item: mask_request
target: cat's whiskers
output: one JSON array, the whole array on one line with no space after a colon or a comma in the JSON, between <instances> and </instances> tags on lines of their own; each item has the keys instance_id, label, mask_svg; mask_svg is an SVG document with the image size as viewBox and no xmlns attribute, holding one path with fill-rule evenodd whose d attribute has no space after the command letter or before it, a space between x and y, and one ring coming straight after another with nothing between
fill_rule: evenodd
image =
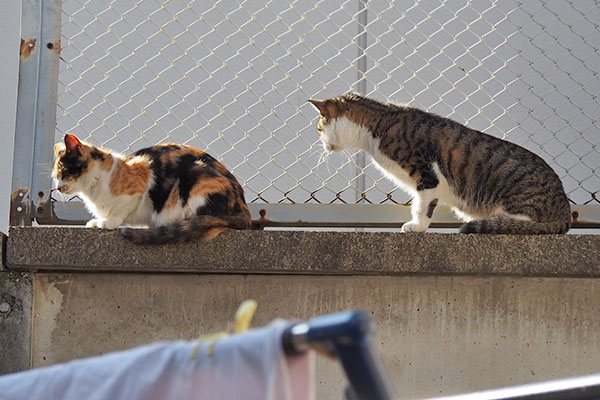
<instances>
[{"instance_id":1,"label":"cat's whiskers","mask_svg":"<svg viewBox=\"0 0 600 400\"><path fill-rule=\"evenodd\" d=\"M310 161L310 159L314 156L319 155L319 157L321 153L318 148L311 147L309 151L309 152L304 154L303 157L305 157L306 161ZM319 159L320 161L320 158Z\"/></svg>"},{"instance_id":2,"label":"cat's whiskers","mask_svg":"<svg viewBox=\"0 0 600 400\"><path fill-rule=\"evenodd\" d=\"M325 164L328 174L330 175L332 174L331 167L329 163L329 157L331 153L323 149L320 156L319 161L316 166L320 166L321 164Z\"/></svg>"},{"instance_id":3,"label":"cat's whiskers","mask_svg":"<svg viewBox=\"0 0 600 400\"><path fill-rule=\"evenodd\" d=\"M322 151L317 154L319 154L319 158L317 162L317 166L321 165L321 164L327 160L327 156L324 151Z\"/></svg>"},{"instance_id":4,"label":"cat's whiskers","mask_svg":"<svg viewBox=\"0 0 600 400\"><path fill-rule=\"evenodd\" d=\"M345 149L341 152L349 159L351 163L356 169L362 173L364 166L360 166L357 161L356 157L358 153L353 154L351 150L349 149Z\"/></svg>"}]
</instances>

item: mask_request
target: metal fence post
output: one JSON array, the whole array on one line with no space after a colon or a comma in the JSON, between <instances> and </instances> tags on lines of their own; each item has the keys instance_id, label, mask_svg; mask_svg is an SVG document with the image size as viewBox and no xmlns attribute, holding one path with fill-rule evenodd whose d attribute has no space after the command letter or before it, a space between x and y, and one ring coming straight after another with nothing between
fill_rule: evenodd
<instances>
[{"instance_id":1,"label":"metal fence post","mask_svg":"<svg viewBox=\"0 0 600 400\"><path fill-rule=\"evenodd\" d=\"M368 16L367 0L359 0L358 5L359 10L357 15L358 29L357 41L358 49L357 60L356 64L357 68L357 80L356 89L359 94L367 95L367 80L366 76L367 68L367 59L366 52L368 36L367 28ZM366 164L365 153L361 151L357 153L356 158L357 167L356 190L356 203L364 202L366 180L364 172L364 168Z\"/></svg>"},{"instance_id":2,"label":"metal fence post","mask_svg":"<svg viewBox=\"0 0 600 400\"><path fill-rule=\"evenodd\" d=\"M48 207L51 183L50 172L53 156L52 145L54 141L55 131L60 42L61 14L61 0L22 0L22 23L16 126L15 135L10 225L30 226L36 216L48 216L50 211Z\"/></svg>"}]
</instances>

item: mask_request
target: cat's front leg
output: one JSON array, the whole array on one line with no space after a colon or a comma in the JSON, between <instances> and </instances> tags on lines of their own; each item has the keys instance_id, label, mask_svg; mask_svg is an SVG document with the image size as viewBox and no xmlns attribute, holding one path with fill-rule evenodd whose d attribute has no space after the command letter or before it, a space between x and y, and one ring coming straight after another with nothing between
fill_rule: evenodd
<instances>
[{"instance_id":1,"label":"cat's front leg","mask_svg":"<svg viewBox=\"0 0 600 400\"><path fill-rule=\"evenodd\" d=\"M111 230L117 229L123 223L123 219L111 218L107 219L102 224L97 227L101 228Z\"/></svg>"},{"instance_id":2,"label":"cat's front leg","mask_svg":"<svg viewBox=\"0 0 600 400\"><path fill-rule=\"evenodd\" d=\"M135 197L130 197L126 199L128 201L122 201L118 202L118 204L108 211L107 216L105 220L98 224L98 227L101 228L111 230L116 229L121 226L128 217L135 209L138 206L140 199L139 195Z\"/></svg>"},{"instance_id":3,"label":"cat's front leg","mask_svg":"<svg viewBox=\"0 0 600 400\"><path fill-rule=\"evenodd\" d=\"M413 201L411 208L412 220L402 225L401 232L424 232L428 229L434 209L437 205L438 200L433 189L418 192Z\"/></svg>"}]
</instances>

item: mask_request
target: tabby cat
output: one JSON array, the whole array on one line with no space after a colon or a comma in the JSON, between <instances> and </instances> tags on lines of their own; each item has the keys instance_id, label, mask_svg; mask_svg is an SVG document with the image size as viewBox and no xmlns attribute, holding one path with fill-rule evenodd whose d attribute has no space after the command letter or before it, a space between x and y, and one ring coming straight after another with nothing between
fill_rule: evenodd
<instances>
[{"instance_id":1,"label":"tabby cat","mask_svg":"<svg viewBox=\"0 0 600 400\"><path fill-rule=\"evenodd\" d=\"M75 135L67 134L62 142L55 144L54 151L56 156L52 176L59 181L57 188L62 193L79 195L95 218L89 221L86 226L110 229L115 229L122 225L149 226L150 229L121 228L119 233L136 243L163 243L189 240L193 238L210 239L227 229L248 229L252 224L242 188L234 176L219 162L203 151L189 146L174 144L163 144L141 149L129 157L80 141Z\"/></svg>"},{"instance_id":2,"label":"tabby cat","mask_svg":"<svg viewBox=\"0 0 600 400\"><path fill-rule=\"evenodd\" d=\"M348 148L364 150L371 156L376 166L389 178L412 195L411 220L402 226L402 232L422 232L427 230L437 202L446 204L454 210L458 217L466 222L459 230L464 233L502 233L521 234L564 233L569 230L571 222L570 206L560 180L550 166L535 154L517 145L480 132L443 117L414 108L381 102L355 94L347 94L325 100L309 100L321 113L317 129L324 147L329 152Z\"/></svg>"}]
</instances>

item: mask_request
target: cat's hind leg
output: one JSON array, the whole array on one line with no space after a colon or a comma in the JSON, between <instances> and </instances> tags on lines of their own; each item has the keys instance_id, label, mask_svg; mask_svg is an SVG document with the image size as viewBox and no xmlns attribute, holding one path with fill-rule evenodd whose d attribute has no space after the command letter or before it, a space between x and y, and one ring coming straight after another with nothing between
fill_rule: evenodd
<instances>
[{"instance_id":1,"label":"cat's hind leg","mask_svg":"<svg viewBox=\"0 0 600 400\"><path fill-rule=\"evenodd\" d=\"M429 226L433 212L438 202L437 189L427 189L418 192L414 198L411 207L412 220L404 224L401 229L402 232L425 232Z\"/></svg>"}]
</instances>

